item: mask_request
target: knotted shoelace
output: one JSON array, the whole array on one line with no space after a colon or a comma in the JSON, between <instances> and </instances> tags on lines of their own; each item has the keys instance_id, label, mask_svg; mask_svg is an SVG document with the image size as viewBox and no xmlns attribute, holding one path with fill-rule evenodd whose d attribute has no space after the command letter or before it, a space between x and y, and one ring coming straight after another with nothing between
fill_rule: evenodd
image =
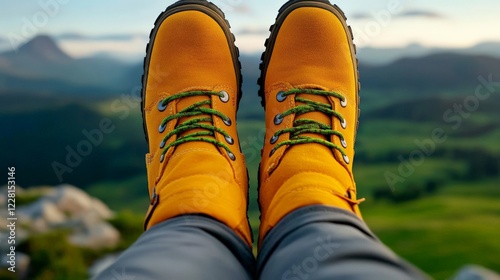
<instances>
[{"instance_id":1,"label":"knotted shoelace","mask_svg":"<svg viewBox=\"0 0 500 280\"><path fill-rule=\"evenodd\" d=\"M347 156L345 150L347 145L341 132L334 129L330 126L311 119L296 119L293 124L293 127L277 131L271 141L272 144L276 143L279 137L284 134L290 133L289 140L281 141L270 153L275 154L276 150L283 146L290 146L308 143L317 143L332 149L338 150L346 160ZM327 104L310 100L302 97L295 97L295 101L303 103L276 116L275 120L275 124L280 124L286 116L294 114L296 117L311 112L320 112L338 118L341 122L344 129L346 128L346 122L343 116L334 110L331 104ZM310 89L291 89L293 90L278 92L277 100L283 102L287 96L298 94L305 94L329 97L332 96L340 100L342 107L346 107L347 103L346 98L341 94L335 92L329 91ZM327 140L306 136L302 135L306 133L320 134L327 136L336 135L341 139L342 147Z\"/></svg>"},{"instance_id":2,"label":"knotted shoelace","mask_svg":"<svg viewBox=\"0 0 500 280\"><path fill-rule=\"evenodd\" d=\"M175 147L188 142L206 142L225 149L232 160L235 160L235 156L231 151L228 145L216 139L216 133L222 134L230 145L234 144L234 139L224 130L214 126L214 117L219 117L227 126L231 126L232 122L230 118L217 110L212 109L212 100L205 100L193 104L175 114L166 117L162 122L159 128L159 133L164 133L169 122L175 120L188 117L197 117L179 124L163 138L160 147L162 150L160 161L163 162L165 158L165 155L170 148ZM184 98L196 96L218 96L226 103L229 99L228 94L223 91L219 92L211 91L189 91L170 96L160 101L157 109L161 112L165 111L169 103ZM179 135L194 129L202 129L202 131L193 132L180 137L167 145L166 143L175 135Z\"/></svg>"}]
</instances>

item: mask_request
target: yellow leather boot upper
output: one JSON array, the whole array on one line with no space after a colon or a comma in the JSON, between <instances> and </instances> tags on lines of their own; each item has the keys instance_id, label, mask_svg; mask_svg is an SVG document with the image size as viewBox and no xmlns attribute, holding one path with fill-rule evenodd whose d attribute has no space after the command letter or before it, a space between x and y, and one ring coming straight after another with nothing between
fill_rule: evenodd
<instances>
[{"instance_id":1,"label":"yellow leather boot upper","mask_svg":"<svg viewBox=\"0 0 500 280\"><path fill-rule=\"evenodd\" d=\"M152 201L146 220L147 228L173 217L189 214L198 214L211 216L231 228L251 247L251 235L247 218L247 203L248 181L244 157L240 150L236 127L236 112L240 87L239 66L234 40L222 15L206 5L184 4L169 8L160 16L153 31L146 59L143 94L143 113L149 144L149 152L146 157L149 191ZM180 143L166 149L171 144L193 133L196 137L208 139L214 142L195 141ZM168 134L187 122L197 119L204 120L190 124L187 129L169 137ZM198 107L219 112L220 115L197 111L196 106L198 102L206 102ZM195 116L188 114L180 118L167 119L184 111L199 113ZM215 131L214 135L206 135L207 130L199 124L214 127ZM184 97L173 100L167 98L186 93ZM229 150L215 144L223 143ZM201 92L212 93L205 95L195 95Z\"/></svg>"},{"instance_id":2,"label":"yellow leather boot upper","mask_svg":"<svg viewBox=\"0 0 500 280\"><path fill-rule=\"evenodd\" d=\"M260 180L259 201L261 209L261 222L259 242L286 215L301 207L312 205L324 205L342 208L353 212L360 216L352 167L354 152L354 145L358 119L358 84L357 65L352 37L341 11L328 4L315 1L297 1L291 5L286 5L278 17L277 23L274 27L264 57L261 82L266 113L266 135L260 171ZM331 134L320 133L318 127L304 131L298 135L291 135L289 130L311 120L315 121L331 128ZM333 115L320 111L306 112L293 112L294 107L312 105L308 102L324 104L337 114ZM291 140L304 141L305 143L279 146L282 142ZM281 115L290 109L293 113L287 116ZM332 147L318 143L330 142ZM332 95L323 95L330 91Z\"/></svg>"}]
</instances>

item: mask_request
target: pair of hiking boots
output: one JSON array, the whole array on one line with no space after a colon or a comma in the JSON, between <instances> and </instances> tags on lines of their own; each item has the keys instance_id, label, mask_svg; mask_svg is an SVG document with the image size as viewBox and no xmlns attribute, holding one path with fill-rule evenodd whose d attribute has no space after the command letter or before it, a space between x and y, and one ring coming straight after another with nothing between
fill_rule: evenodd
<instances>
[{"instance_id":1,"label":"pair of hiking boots","mask_svg":"<svg viewBox=\"0 0 500 280\"><path fill-rule=\"evenodd\" d=\"M229 226L251 247L252 241L247 215L248 193L248 175L236 128L236 114L241 96L241 81L239 53L225 16L215 5L204 0L183 0L172 5L158 18L152 31L144 66L142 109L145 129L150 151L146 156L149 191L151 203L146 220L147 228L173 217L191 214L208 215ZM266 132L259 177L259 203L261 210L261 223L259 241L286 215L299 208L311 205L323 205L342 208L360 215L352 168L355 138L358 120L358 75L352 33L341 10L322 0L292 1L286 3L281 9L266 45L261 64L260 95L265 108Z\"/></svg>"}]
</instances>

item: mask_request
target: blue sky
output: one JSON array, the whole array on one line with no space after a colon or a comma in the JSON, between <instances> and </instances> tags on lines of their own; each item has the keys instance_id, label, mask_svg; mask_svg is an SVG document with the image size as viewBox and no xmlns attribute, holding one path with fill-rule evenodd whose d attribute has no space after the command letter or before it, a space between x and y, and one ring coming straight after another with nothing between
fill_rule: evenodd
<instances>
[{"instance_id":1,"label":"blue sky","mask_svg":"<svg viewBox=\"0 0 500 280\"><path fill-rule=\"evenodd\" d=\"M158 14L175 1L153 0L29 0L25 1L0 1L0 49L10 48L38 33L50 34L58 37L63 48L75 56L83 56L98 52L114 52L126 55L133 55L143 51L151 27ZM465 47L487 41L500 41L500 0L439 0L369 0L359 1L339 0L334 2L344 10L348 17L349 24L354 28L357 45L381 47L404 46L412 43L440 47ZM225 11L237 37L237 45L245 52L259 52L263 50L263 42L268 35L267 28L273 23L279 8L285 1L265 0L213 0Z\"/></svg>"}]
</instances>

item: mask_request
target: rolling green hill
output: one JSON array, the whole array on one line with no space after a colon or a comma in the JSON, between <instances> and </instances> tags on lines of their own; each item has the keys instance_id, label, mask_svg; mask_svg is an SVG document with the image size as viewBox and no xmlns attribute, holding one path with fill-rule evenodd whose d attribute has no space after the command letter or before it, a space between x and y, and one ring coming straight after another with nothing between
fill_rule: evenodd
<instances>
[{"instance_id":1,"label":"rolling green hill","mask_svg":"<svg viewBox=\"0 0 500 280\"><path fill-rule=\"evenodd\" d=\"M368 198L362 209L366 221L387 245L438 279L448 278L462 265L474 263L496 269L500 266L497 255L500 245L496 232L500 225L500 144L499 97L500 61L494 58L451 54L440 54L418 59L404 59L385 66L360 66L362 80L360 125L356 144L355 173L360 196ZM144 159L147 148L144 138L139 103L127 92L101 86L107 83L96 83L81 87L69 79L29 78L18 73L0 72L0 127L4 128L0 136L2 167L16 166L18 183L22 186L68 183L76 185L99 197L113 209L127 212L136 233L140 232L141 218L148 205ZM250 219L255 235L258 229L257 174L264 132L263 113L257 93L258 61L257 56L242 56L244 81L238 121L240 141L247 160L250 177ZM141 68L136 65L122 70L111 78L125 77L124 84L131 88L139 82ZM60 64L75 62L53 49L35 55L58 60ZM495 81L483 87L481 98L476 94L476 87L482 84L478 76ZM10 81L2 87L1 81L6 78Z\"/></svg>"}]
</instances>

